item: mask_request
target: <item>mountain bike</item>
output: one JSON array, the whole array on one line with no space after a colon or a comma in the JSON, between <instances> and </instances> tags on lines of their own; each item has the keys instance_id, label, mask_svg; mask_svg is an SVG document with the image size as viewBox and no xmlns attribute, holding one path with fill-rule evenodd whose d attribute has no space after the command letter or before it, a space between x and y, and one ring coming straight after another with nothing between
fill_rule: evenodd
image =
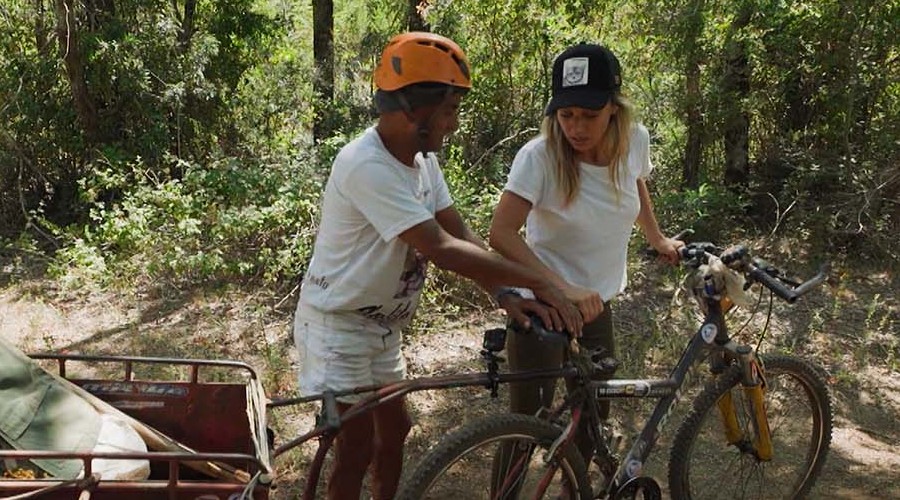
<instances>
[{"instance_id":1,"label":"mountain bike","mask_svg":"<svg viewBox=\"0 0 900 500\"><path fill-rule=\"evenodd\" d=\"M560 405L537 415L495 414L464 425L441 440L405 475L397 499L404 500L427 498L563 498L662 499L660 483L641 472L678 400L689 370L700 361L706 361L714 378L702 389L675 435L670 454L668 476L669 495L674 499L773 498L798 498L806 495L822 470L831 441L832 403L824 372L811 362L792 356L759 354L756 349L733 340L726 323L726 314L735 304L748 302L746 290L755 282L770 291L770 315L773 295L792 303L827 279L827 266L803 284L790 279L782 271L752 256L744 245L721 249L710 243L690 243L680 250L683 264L691 270L687 283L705 317L669 376L663 379L607 379L616 369L616 361L599 353L583 352L576 342L542 328L537 320L530 332L551 343L562 339L570 345L568 361L558 369L508 374L527 379L566 378L570 389ZM612 426L598 416L598 400L617 398L651 398L659 401L624 457L619 457L612 443ZM592 484L586 462L573 443L575 432L581 419L586 419L594 451L590 461L596 463L599 476ZM487 348L495 358L503 348L504 328L485 336Z\"/></svg>"}]
</instances>

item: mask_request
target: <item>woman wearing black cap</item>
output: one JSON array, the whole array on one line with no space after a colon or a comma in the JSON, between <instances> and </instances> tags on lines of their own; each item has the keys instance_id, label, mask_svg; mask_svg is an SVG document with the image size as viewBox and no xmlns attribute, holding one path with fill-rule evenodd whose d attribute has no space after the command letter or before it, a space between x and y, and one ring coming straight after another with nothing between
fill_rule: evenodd
<instances>
[{"instance_id":1,"label":"woman wearing black cap","mask_svg":"<svg viewBox=\"0 0 900 500\"><path fill-rule=\"evenodd\" d=\"M605 356L614 356L615 348L610 301L625 288L627 248L635 221L640 225L649 243L669 262L678 262L677 248L684 243L664 236L658 226L645 180L653 169L649 153L649 135L645 127L633 121L631 105L621 93L621 70L616 56L604 46L581 43L562 52L554 61L551 99L545 111L541 135L524 145L515 157L505 189L493 216L489 244L504 256L537 271L561 289L577 305L585 320L580 344L591 350L605 349ZM509 335L508 342L510 369L521 370L559 366L563 357L563 347L554 348L527 335ZM552 402L555 381L513 384L510 391L512 412L531 414ZM588 459L592 451L584 432L580 432L577 441L581 453ZM601 406L601 417L608 418L609 402ZM524 224L526 228L524 239L519 231Z\"/></svg>"}]
</instances>

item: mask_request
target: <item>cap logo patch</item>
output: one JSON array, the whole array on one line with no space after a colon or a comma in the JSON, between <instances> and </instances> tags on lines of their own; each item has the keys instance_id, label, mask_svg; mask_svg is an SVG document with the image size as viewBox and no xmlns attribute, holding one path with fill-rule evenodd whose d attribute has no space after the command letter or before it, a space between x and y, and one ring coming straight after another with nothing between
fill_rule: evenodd
<instances>
[{"instance_id":1,"label":"cap logo patch","mask_svg":"<svg viewBox=\"0 0 900 500\"><path fill-rule=\"evenodd\" d=\"M588 84L588 57L576 57L567 59L563 61L562 81L562 87L568 87L584 85Z\"/></svg>"}]
</instances>

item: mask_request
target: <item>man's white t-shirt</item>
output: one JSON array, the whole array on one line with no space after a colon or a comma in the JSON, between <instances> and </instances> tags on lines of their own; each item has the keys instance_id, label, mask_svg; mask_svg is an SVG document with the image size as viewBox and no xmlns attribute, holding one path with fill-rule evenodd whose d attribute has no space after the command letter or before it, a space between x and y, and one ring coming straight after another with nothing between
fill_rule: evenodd
<instances>
[{"instance_id":1,"label":"man's white t-shirt","mask_svg":"<svg viewBox=\"0 0 900 500\"><path fill-rule=\"evenodd\" d=\"M609 177L608 167L580 163L580 190L569 206L564 206L564 197L560 190L544 136L533 139L520 149L513 162L505 189L531 202L532 206L526 221L526 241L539 259L568 283L597 291L605 302L624 290L627 283L626 265L628 244L640 207L637 180L648 176L653 168L649 154L649 134L645 127L636 124L632 130L627 158L619 167L619 197Z\"/></svg>"},{"instance_id":2,"label":"man's white t-shirt","mask_svg":"<svg viewBox=\"0 0 900 500\"><path fill-rule=\"evenodd\" d=\"M433 217L436 212L451 206L452 201L441 170L434 154L415 156L415 168L406 166L389 153L374 127L369 129L342 148L335 160L325 188L320 222L311 261L301 289L300 304L312 307L322 312L354 316L392 330L401 329L408 324L416 308L425 278L426 262L423 256L397 236L402 232Z\"/></svg>"}]
</instances>

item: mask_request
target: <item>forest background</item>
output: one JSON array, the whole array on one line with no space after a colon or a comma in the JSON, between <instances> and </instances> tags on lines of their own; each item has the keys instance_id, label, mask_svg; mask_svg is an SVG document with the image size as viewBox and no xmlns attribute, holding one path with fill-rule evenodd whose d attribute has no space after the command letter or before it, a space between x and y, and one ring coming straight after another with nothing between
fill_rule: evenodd
<instances>
[{"instance_id":1,"label":"forest background","mask_svg":"<svg viewBox=\"0 0 900 500\"><path fill-rule=\"evenodd\" d=\"M552 58L568 45L585 40L608 45L622 60L624 88L651 134L654 173L651 185L659 221L670 233L691 226L700 238L725 243L744 241L802 277L810 275L822 261L832 262L833 276L819 314L795 325L806 340L838 331L840 340L818 353L833 376L852 384L868 365L894 375L899 369L896 237L900 224L900 7L898 0L433 0L311 0L6 0L0 4L0 284L7 307L28 299L67 311L110 299L130 311L120 325L102 325L105 337L39 332L40 319L29 328L8 315L0 321L29 333L15 338L28 348L189 357L236 357L263 368L268 393L292 390L290 318L315 234L321 192L336 150L374 121L372 72L381 49L393 34L411 29L430 30L453 38L466 50L475 86L463 103L460 128L441 155L457 208L476 231L484 236L515 150L535 135L548 95ZM430 281L408 342L475 315L490 315L491 301L469 282L438 271ZM208 319L179 332L184 342L172 342L171 331L148 335L146 325L192 314ZM247 317L235 343L216 337L216 321ZM623 319L635 311L659 312L657 306L624 298ZM651 267L662 288L672 287L678 272ZM900 390L893 386L887 405L900 409ZM640 286L643 266L635 255L630 264ZM663 314L651 326L661 330L672 316Z\"/></svg>"}]
</instances>

